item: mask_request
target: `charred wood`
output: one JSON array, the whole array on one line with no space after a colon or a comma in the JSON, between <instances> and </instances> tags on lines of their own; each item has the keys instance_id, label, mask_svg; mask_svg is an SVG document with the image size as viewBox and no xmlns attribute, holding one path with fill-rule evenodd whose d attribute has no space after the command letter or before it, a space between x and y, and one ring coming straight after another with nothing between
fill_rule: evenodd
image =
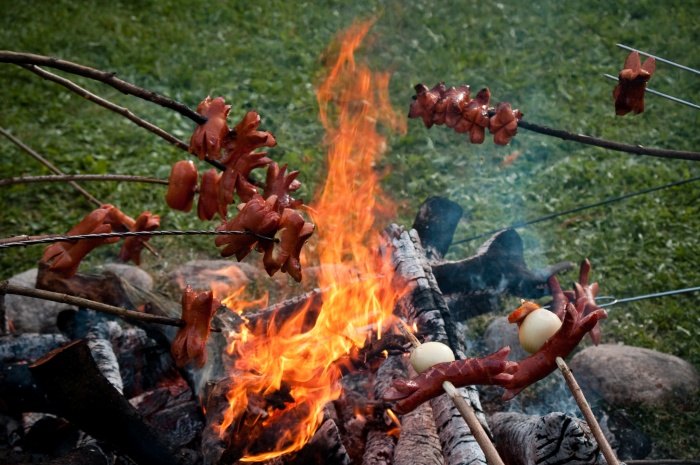
<instances>
[{"instance_id":1,"label":"charred wood","mask_svg":"<svg viewBox=\"0 0 700 465\"><path fill-rule=\"evenodd\" d=\"M120 394L101 373L94 361L89 348L85 340L79 340L66 346L56 349L32 364L29 368L39 386L45 393L56 414L64 418L94 438L108 442L119 448L138 464L176 464L181 462L170 447L129 401Z\"/></svg>"},{"instance_id":2,"label":"charred wood","mask_svg":"<svg viewBox=\"0 0 700 465\"><path fill-rule=\"evenodd\" d=\"M429 261L440 261L447 253L452 242L454 233L461 218L463 213L462 207L458 204L443 197L435 196L431 196L422 203L413 223L412 229L417 232L421 240L426 256Z\"/></svg>"},{"instance_id":3,"label":"charred wood","mask_svg":"<svg viewBox=\"0 0 700 465\"><path fill-rule=\"evenodd\" d=\"M397 304L398 312L408 318L409 324L415 322L418 330L417 335L419 339L444 343L451 347L457 359L466 359L465 346L461 329L452 317L443 298L421 245L420 240L416 231L405 231L393 224L385 232L390 239L394 248L393 256L396 272L395 279L397 288L401 289L407 286L410 290ZM448 396L442 395L430 401L434 422L440 435L440 443L446 464L485 463L484 453L478 445L467 425ZM479 400L477 391L472 385L459 390L470 404L488 434L489 430ZM401 442L400 437L397 450Z\"/></svg>"},{"instance_id":4,"label":"charred wood","mask_svg":"<svg viewBox=\"0 0 700 465\"><path fill-rule=\"evenodd\" d=\"M434 275L449 307L456 319L463 320L500 309L501 300L504 295L512 295L524 298L534 299L542 297L550 293L546 282L550 276L573 268L575 264L571 262L561 262L540 270L530 270L524 261L522 240L514 229L506 229L495 234L481 246L473 256L457 261L440 261L431 263Z\"/></svg>"},{"instance_id":5,"label":"charred wood","mask_svg":"<svg viewBox=\"0 0 700 465\"><path fill-rule=\"evenodd\" d=\"M14 416L18 416L25 412L49 412L50 408L44 392L38 386L30 371L28 362L17 362L0 365L0 413Z\"/></svg>"},{"instance_id":6,"label":"charred wood","mask_svg":"<svg viewBox=\"0 0 700 465\"><path fill-rule=\"evenodd\" d=\"M375 416L381 418L381 421L375 421L372 428L368 433L362 463L366 465L392 465L396 440L396 436L399 431L393 423L385 411L375 412ZM384 392L390 387L393 380L399 378L405 378L407 374L407 358L401 355L390 355L378 368L374 378L372 393L373 399L380 400ZM390 434L390 428L393 429L394 434Z\"/></svg>"},{"instance_id":7,"label":"charred wood","mask_svg":"<svg viewBox=\"0 0 700 465\"><path fill-rule=\"evenodd\" d=\"M292 457L284 461L286 465L323 465L328 464L349 465L351 461L342 443L338 428L336 424L332 419L327 419L319 428L309 442Z\"/></svg>"},{"instance_id":8,"label":"charred wood","mask_svg":"<svg viewBox=\"0 0 700 465\"><path fill-rule=\"evenodd\" d=\"M491 416L489 420L495 439L497 450L507 465L528 465L536 463L540 465L569 464L585 465L583 464L600 465L606 463L588 426L583 420L567 416L563 413L555 412L541 417L511 412L500 412Z\"/></svg>"}]
</instances>

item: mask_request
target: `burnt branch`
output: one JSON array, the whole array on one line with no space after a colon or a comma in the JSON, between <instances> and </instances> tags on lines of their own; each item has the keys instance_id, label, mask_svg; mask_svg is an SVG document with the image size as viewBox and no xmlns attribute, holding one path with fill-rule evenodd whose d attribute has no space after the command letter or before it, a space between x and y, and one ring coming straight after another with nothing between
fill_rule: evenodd
<instances>
[{"instance_id":1,"label":"burnt branch","mask_svg":"<svg viewBox=\"0 0 700 465\"><path fill-rule=\"evenodd\" d=\"M29 367L40 388L45 392L51 405L57 414L95 438L109 442L120 448L138 464L176 464L181 463L171 448L130 402L111 385L98 369L85 340L80 340L50 352Z\"/></svg>"},{"instance_id":2,"label":"burnt branch","mask_svg":"<svg viewBox=\"0 0 700 465\"><path fill-rule=\"evenodd\" d=\"M0 62L22 65L36 65L49 67L98 81L106 84L125 94L135 96L175 111L199 124L205 123L207 119L186 105L115 77L116 72L107 72L59 59L40 55L2 50L0 54Z\"/></svg>"}]
</instances>

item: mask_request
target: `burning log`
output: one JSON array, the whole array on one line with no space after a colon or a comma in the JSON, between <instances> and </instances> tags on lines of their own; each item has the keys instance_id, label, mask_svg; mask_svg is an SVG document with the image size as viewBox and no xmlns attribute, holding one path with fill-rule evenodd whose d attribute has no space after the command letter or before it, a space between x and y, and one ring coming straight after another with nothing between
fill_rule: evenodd
<instances>
[{"instance_id":1,"label":"burning log","mask_svg":"<svg viewBox=\"0 0 700 465\"><path fill-rule=\"evenodd\" d=\"M346 450L342 443L338 428L333 419L327 419L316 432L310 441L290 460L285 460L285 465L333 464L344 465L349 465L351 462Z\"/></svg>"},{"instance_id":2,"label":"burning log","mask_svg":"<svg viewBox=\"0 0 700 465\"><path fill-rule=\"evenodd\" d=\"M170 465L182 462L170 447L144 419L135 407L112 386L99 370L93 359L89 348L85 340L79 340L64 347L59 348L47 354L29 367L40 388L45 392L53 409L56 413L95 438L113 444L121 449L138 464L155 464Z\"/></svg>"},{"instance_id":3,"label":"burning log","mask_svg":"<svg viewBox=\"0 0 700 465\"><path fill-rule=\"evenodd\" d=\"M384 231L394 247L393 257L396 273L394 279L402 282L397 284L397 288L407 288L412 290L398 303L398 310L410 323L415 323L418 330L417 334L425 338L423 342L432 341L441 342L449 346L459 360L466 358L465 345L459 325L452 318L421 245L420 238L415 230L408 232L395 225L391 225ZM465 422L448 396L442 395L430 401L434 421L440 434L440 441L446 464L486 463L485 456ZM480 403L476 388L470 386L458 389L469 403L487 432L488 428Z\"/></svg>"},{"instance_id":4,"label":"burning log","mask_svg":"<svg viewBox=\"0 0 700 465\"><path fill-rule=\"evenodd\" d=\"M363 458L363 465L390 465L394 463L394 451L396 444L396 437L388 432L386 428L379 428L368 431ZM391 386L391 382L395 379L405 377L407 373L406 358L400 355L390 355L386 359L379 367L374 378L373 389L373 395L374 399L380 399L385 391ZM376 425L382 425L378 421Z\"/></svg>"},{"instance_id":5,"label":"burning log","mask_svg":"<svg viewBox=\"0 0 700 465\"><path fill-rule=\"evenodd\" d=\"M459 205L446 199L438 197L431 197L422 204L416 217L413 227L418 233L431 265L433 273L442 292L450 310L457 320L462 320L500 309L500 298L505 294L533 299L542 297L548 293L547 280L550 276L573 268L575 264L568 262L561 262L540 270L530 270L524 261L522 240L514 229L505 229L495 234L480 247L472 257L456 261L442 260L451 243L462 210Z\"/></svg>"},{"instance_id":6,"label":"burning log","mask_svg":"<svg viewBox=\"0 0 700 465\"><path fill-rule=\"evenodd\" d=\"M489 420L494 436L497 449L507 465L527 465L535 463L545 465L568 463L600 465L606 463L601 454L598 446L588 426L584 421L556 412L540 417L512 412L500 412L491 416Z\"/></svg>"},{"instance_id":7,"label":"burning log","mask_svg":"<svg viewBox=\"0 0 700 465\"><path fill-rule=\"evenodd\" d=\"M444 465L445 461L441 448L441 442L437 431L433 413L430 404L426 403L406 415L402 416L402 429L394 453L394 465L416 465L420 464L433 465Z\"/></svg>"}]
</instances>

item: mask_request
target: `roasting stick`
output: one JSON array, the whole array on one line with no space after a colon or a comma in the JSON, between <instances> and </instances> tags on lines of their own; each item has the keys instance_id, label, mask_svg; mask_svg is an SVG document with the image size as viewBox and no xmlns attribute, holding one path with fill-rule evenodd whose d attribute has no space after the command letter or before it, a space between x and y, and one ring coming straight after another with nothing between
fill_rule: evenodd
<instances>
[{"instance_id":1,"label":"roasting stick","mask_svg":"<svg viewBox=\"0 0 700 465\"><path fill-rule=\"evenodd\" d=\"M459 392L455 386L449 381L444 381L441 385L464 419L474 437L484 453L488 463L491 465L505 465L495 447L486 433L470 405ZM400 329L405 336L410 341L414 348L418 348L421 344L404 321L399 319L401 323Z\"/></svg>"},{"instance_id":2,"label":"roasting stick","mask_svg":"<svg viewBox=\"0 0 700 465\"><path fill-rule=\"evenodd\" d=\"M637 49L619 43L615 45L629 51L635 51L643 55L647 56L652 57L656 60L693 73L700 75L700 70L688 67L663 58L659 57Z\"/></svg>"},{"instance_id":3,"label":"roasting stick","mask_svg":"<svg viewBox=\"0 0 700 465\"><path fill-rule=\"evenodd\" d=\"M700 109L700 105L695 104L669 95L655 90L647 87L645 91L658 96L674 101L696 109ZM607 78L617 81L619 81L619 78L606 73L602 74Z\"/></svg>"},{"instance_id":4,"label":"roasting stick","mask_svg":"<svg viewBox=\"0 0 700 465\"><path fill-rule=\"evenodd\" d=\"M13 136L3 128L0 126L0 133L17 146L57 175L66 175L63 172L35 151ZM100 207L104 204L101 202L80 186L74 181L67 181L73 187L90 202ZM157 252L150 244L143 242L144 247L155 256L160 257Z\"/></svg>"},{"instance_id":5,"label":"roasting stick","mask_svg":"<svg viewBox=\"0 0 700 465\"><path fill-rule=\"evenodd\" d=\"M570 390L595 438L608 465L619 465L619 461L603 433L592 411L571 371L566 363L561 357L557 357L556 362L563 375Z\"/></svg>"}]
</instances>

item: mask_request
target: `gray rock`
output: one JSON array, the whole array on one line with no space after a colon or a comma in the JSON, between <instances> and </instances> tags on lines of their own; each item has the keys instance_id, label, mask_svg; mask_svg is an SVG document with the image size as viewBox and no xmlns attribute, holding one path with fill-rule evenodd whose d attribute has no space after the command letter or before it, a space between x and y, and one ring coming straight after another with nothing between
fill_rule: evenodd
<instances>
[{"instance_id":1,"label":"gray rock","mask_svg":"<svg viewBox=\"0 0 700 465\"><path fill-rule=\"evenodd\" d=\"M490 354L505 346L510 346L511 350L507 360L519 361L531 355L520 346L518 335L518 326L514 323L509 323L507 317L497 317L489 325L486 330L483 338L485 346Z\"/></svg>"},{"instance_id":2,"label":"gray rock","mask_svg":"<svg viewBox=\"0 0 700 465\"><path fill-rule=\"evenodd\" d=\"M104 270L111 272L133 285L142 289L150 291L153 290L154 281L150 274L139 267L125 264L115 263L110 263L103 266Z\"/></svg>"},{"instance_id":3,"label":"gray rock","mask_svg":"<svg viewBox=\"0 0 700 465\"><path fill-rule=\"evenodd\" d=\"M56 317L62 310L71 309L77 310L77 307L61 303L17 295L7 294L5 298L5 306L7 319L17 333L38 333L43 334L60 332L56 324ZM38 269L34 268L9 278L9 282L14 285L35 288Z\"/></svg>"},{"instance_id":4,"label":"gray rock","mask_svg":"<svg viewBox=\"0 0 700 465\"><path fill-rule=\"evenodd\" d=\"M693 365L675 356L648 349L623 345L602 345L585 348L574 356L568 364L585 394L589 396L599 396L613 406L622 407L643 404L651 406L658 406L670 402L685 403L694 397L700 388L700 376Z\"/></svg>"}]
</instances>

